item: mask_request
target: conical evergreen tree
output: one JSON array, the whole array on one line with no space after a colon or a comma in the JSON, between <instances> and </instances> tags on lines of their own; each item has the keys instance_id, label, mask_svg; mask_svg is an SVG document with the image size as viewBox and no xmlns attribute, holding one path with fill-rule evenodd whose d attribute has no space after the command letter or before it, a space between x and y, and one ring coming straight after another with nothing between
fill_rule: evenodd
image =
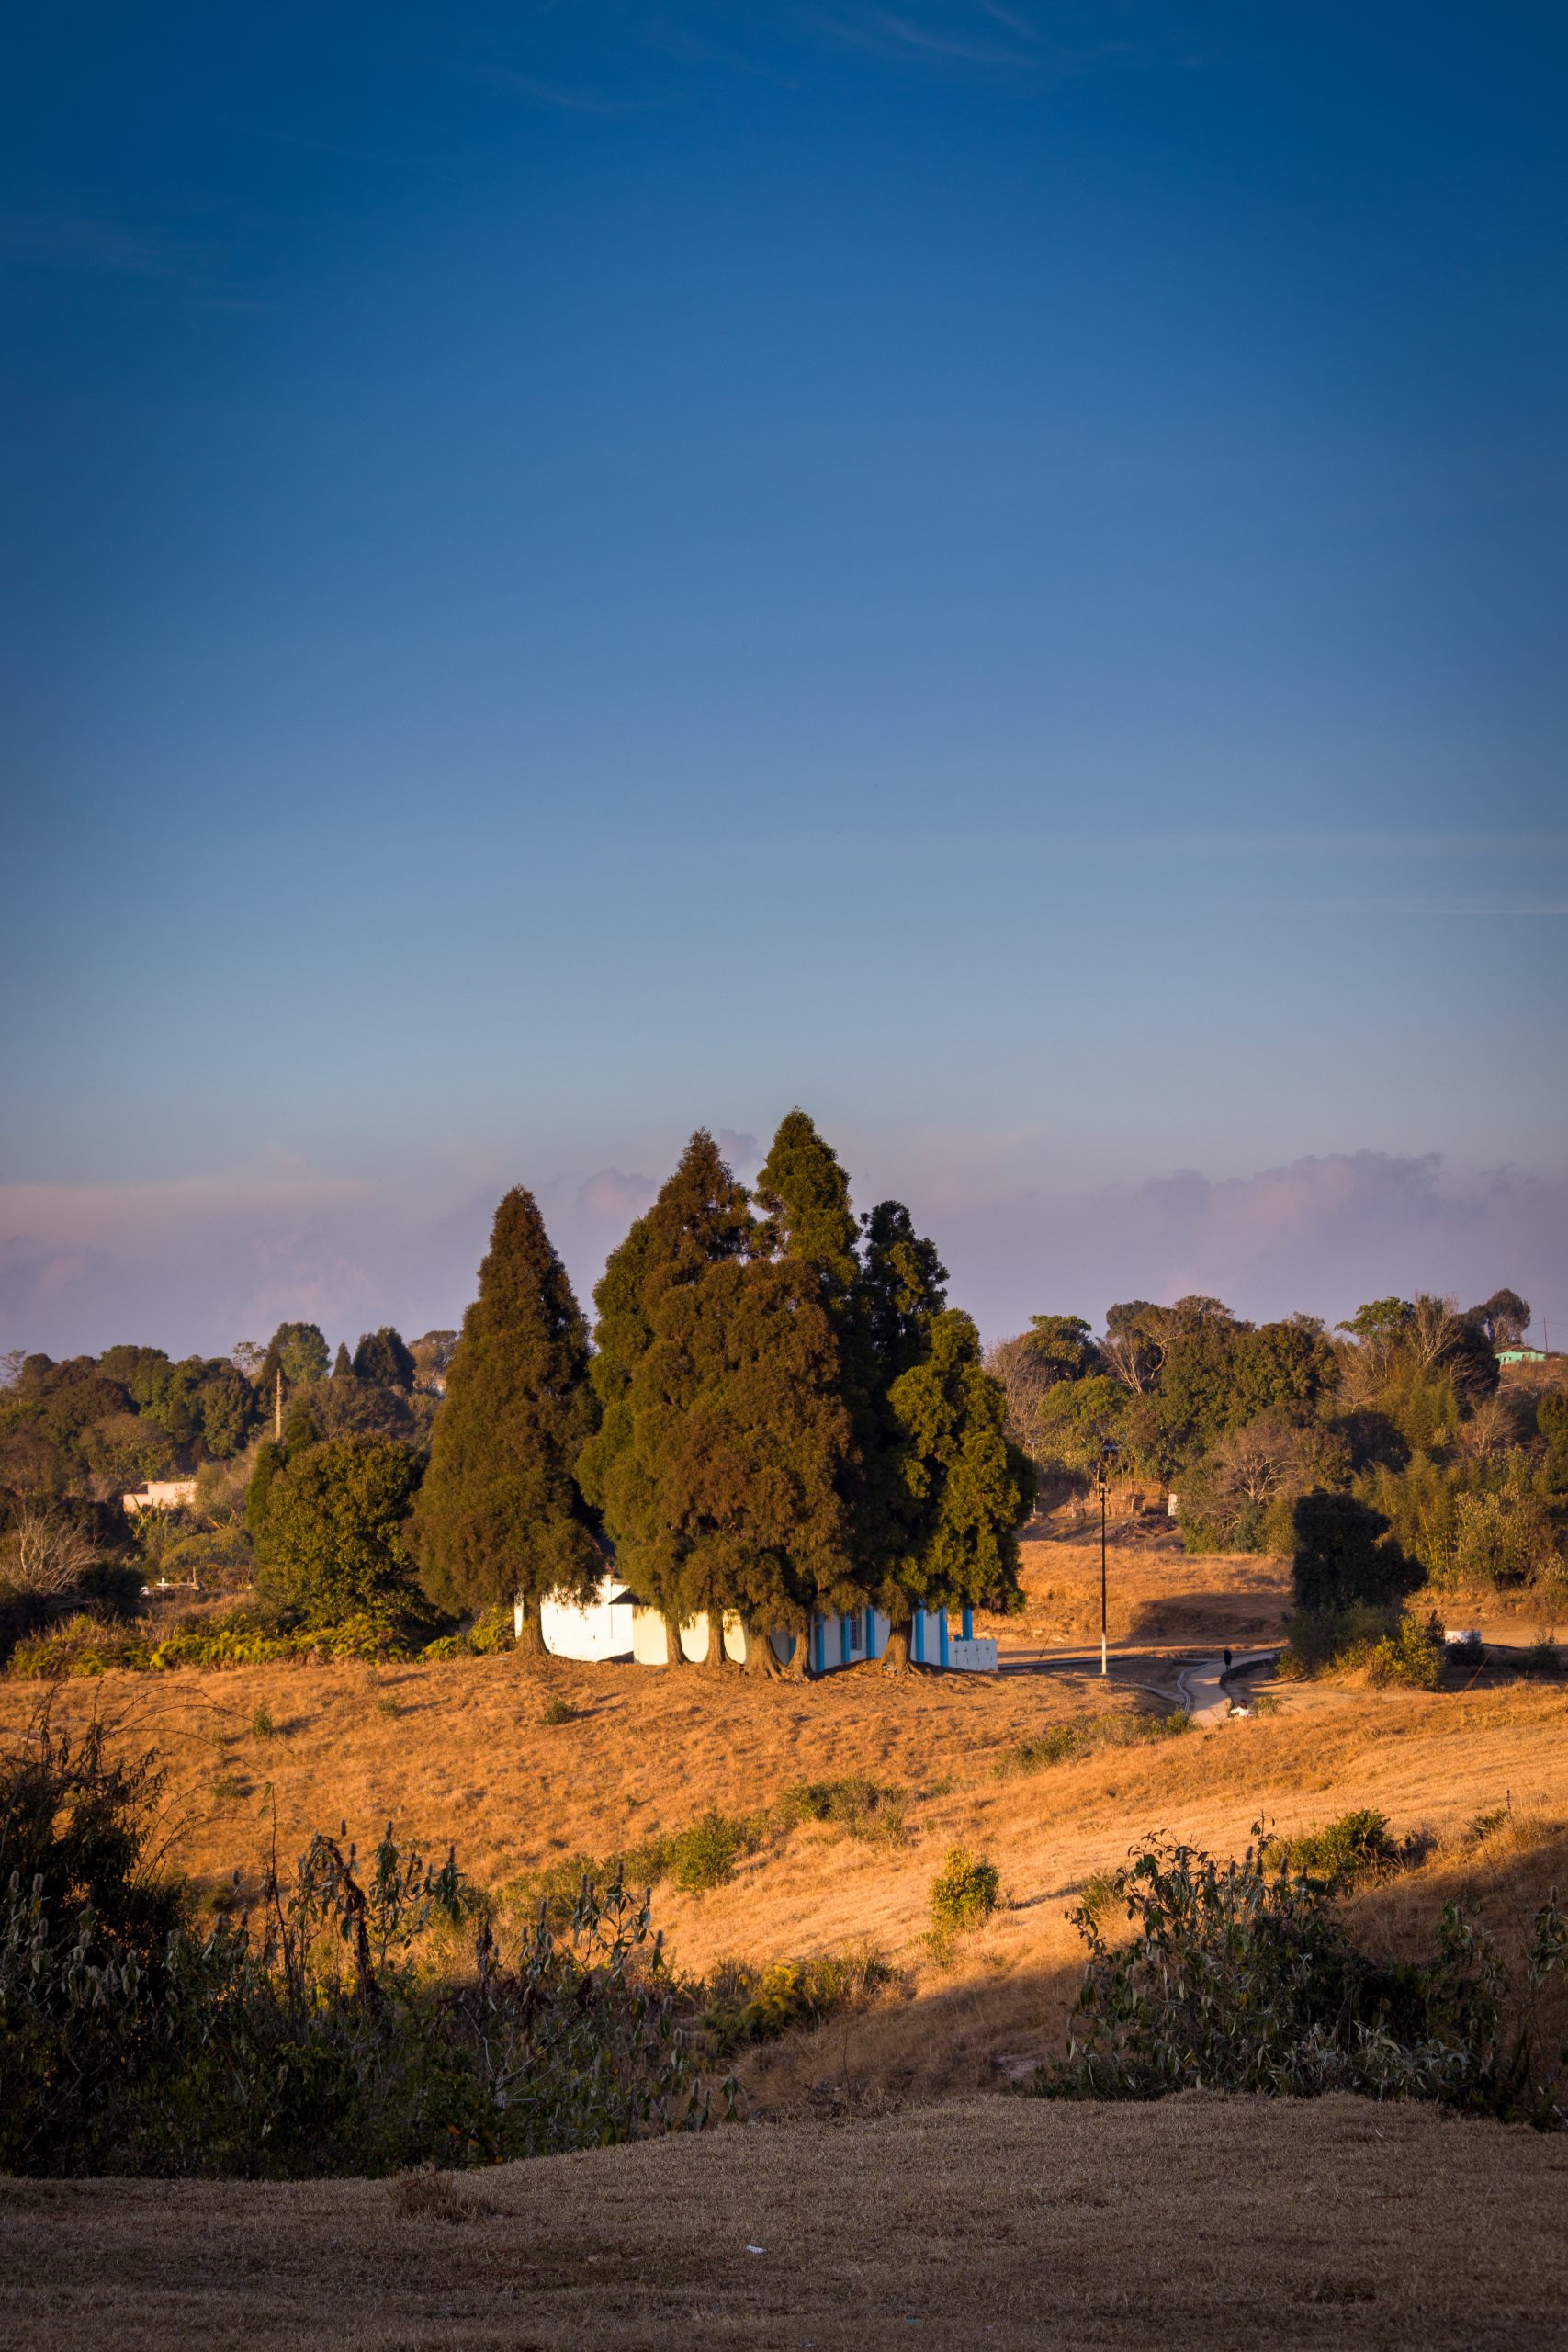
<instances>
[{"instance_id":1,"label":"conical evergreen tree","mask_svg":"<svg viewBox=\"0 0 1568 2352\"><path fill-rule=\"evenodd\" d=\"M334 1381L345 1381L354 1378L353 1367L345 1343L340 1341L333 1365L332 1376Z\"/></svg>"},{"instance_id":2,"label":"conical evergreen tree","mask_svg":"<svg viewBox=\"0 0 1568 2352\"><path fill-rule=\"evenodd\" d=\"M886 1466L903 1498L885 1531L890 1544L898 1528L903 1540L886 1555L878 1600L906 1641L913 1607L977 1605L1006 1610L1018 1595L1018 1532L1032 1506L1035 1476L1030 1460L1005 1435L1006 1392L984 1369L979 1336L971 1318L957 1310L942 1310L931 1322L928 1346L920 1360L895 1381L887 1396L893 1438Z\"/></svg>"},{"instance_id":3,"label":"conical evergreen tree","mask_svg":"<svg viewBox=\"0 0 1568 2352\"><path fill-rule=\"evenodd\" d=\"M611 1259L594 1296L600 1316L593 1378L605 1414L597 1439L586 1448L579 1468L584 1493L598 1507L622 1576L641 1597L665 1612L671 1662L680 1659L679 1627L683 1603L679 1568L680 1546L669 1519L670 1497L661 1490L681 1412L694 1395L698 1374L676 1336L684 1325L683 1303L712 1267L742 1260L755 1235L745 1190L737 1183L707 1131L698 1130L653 1204ZM671 1334L655 1363L654 1346L666 1322Z\"/></svg>"},{"instance_id":4,"label":"conical evergreen tree","mask_svg":"<svg viewBox=\"0 0 1568 2352\"><path fill-rule=\"evenodd\" d=\"M412 1354L396 1327L381 1327L374 1333L362 1335L353 1360L354 1375L367 1384L412 1392L416 1371Z\"/></svg>"},{"instance_id":5,"label":"conical evergreen tree","mask_svg":"<svg viewBox=\"0 0 1568 2352\"><path fill-rule=\"evenodd\" d=\"M525 1605L525 1641L538 1647L538 1604L552 1592L588 1599L604 1566L589 1511L574 1478L577 1461L597 1421L597 1401L588 1380L587 1327L531 1193L516 1187L501 1203L479 1279L479 1295L467 1312L433 1431L430 1463L413 1517L413 1546L426 1589L439 1604L469 1611L516 1598Z\"/></svg>"},{"instance_id":6,"label":"conical evergreen tree","mask_svg":"<svg viewBox=\"0 0 1568 2352\"><path fill-rule=\"evenodd\" d=\"M727 1617L738 1618L746 1630L748 1662L763 1672L773 1669L765 1637L773 1629L793 1632L802 1666L812 1610L856 1605L860 1597L852 1586L841 1473L850 1447L850 1419L840 1393L838 1340L810 1268L789 1259L717 1261L697 1283L671 1292L657 1313L654 1337L635 1385L637 1453L648 1465L660 1540L648 1563L668 1620L682 1623L707 1612L710 1665L727 1663L720 1633Z\"/></svg>"},{"instance_id":7,"label":"conical evergreen tree","mask_svg":"<svg viewBox=\"0 0 1568 2352\"><path fill-rule=\"evenodd\" d=\"M944 1308L947 1274L933 1243L917 1234L906 1205L891 1199L879 1204L861 1219L862 1260L845 1338L846 1387L854 1425L859 1467L853 1507L854 1553L857 1572L891 1619L886 1663L895 1668L908 1664L915 1594L899 1586L898 1566L919 1548L920 1505L908 1476L908 1438L889 1399L895 1384L929 1356L935 1320Z\"/></svg>"},{"instance_id":8,"label":"conical evergreen tree","mask_svg":"<svg viewBox=\"0 0 1568 2352\"><path fill-rule=\"evenodd\" d=\"M796 1106L782 1120L757 1181L756 1198L767 1219L762 1247L812 1268L818 1275L824 1303L836 1315L841 1313L861 1272L856 1253L857 1229L845 1170L807 1114Z\"/></svg>"}]
</instances>

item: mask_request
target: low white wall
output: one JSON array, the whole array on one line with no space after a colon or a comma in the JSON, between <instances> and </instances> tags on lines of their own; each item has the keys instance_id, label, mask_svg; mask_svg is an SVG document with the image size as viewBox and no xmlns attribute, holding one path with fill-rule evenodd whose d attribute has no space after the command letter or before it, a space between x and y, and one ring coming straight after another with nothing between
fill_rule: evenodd
<instances>
[{"instance_id":1,"label":"low white wall","mask_svg":"<svg viewBox=\"0 0 1568 2352\"><path fill-rule=\"evenodd\" d=\"M634 1607L630 1600L618 1597L621 1589L610 1578L600 1587L600 1599L586 1607L548 1598L540 1604L540 1633L547 1649L557 1656L581 1661L630 1658L635 1655Z\"/></svg>"},{"instance_id":2,"label":"low white wall","mask_svg":"<svg viewBox=\"0 0 1568 2352\"><path fill-rule=\"evenodd\" d=\"M950 1636L947 1664L950 1670L965 1670L993 1672L998 1671L998 1644L994 1638Z\"/></svg>"}]
</instances>

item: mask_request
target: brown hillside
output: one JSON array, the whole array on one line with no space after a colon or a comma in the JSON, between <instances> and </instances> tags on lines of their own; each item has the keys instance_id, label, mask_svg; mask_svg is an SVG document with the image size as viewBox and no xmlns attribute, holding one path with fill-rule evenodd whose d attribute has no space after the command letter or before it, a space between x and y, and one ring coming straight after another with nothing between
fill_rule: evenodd
<instances>
[{"instance_id":1,"label":"brown hillside","mask_svg":"<svg viewBox=\"0 0 1568 2352\"><path fill-rule=\"evenodd\" d=\"M434 1848L455 1840L462 1865L485 1885L683 1827L710 1806L750 1812L801 1781L863 1773L908 1792L903 1841L865 1843L812 1824L749 1859L731 1883L697 1896L660 1884L654 1905L676 1965L705 1973L723 1956L755 1961L871 1947L900 1971L901 1995L870 2014L757 2053L748 2072L764 2108L919 2096L994 2082L998 2059L1018 2061L1054 2044L1078 1976L1079 1947L1063 1915L1079 1886L1152 1830L1238 1851L1260 1815L1289 1832L1366 1804L1382 1808L1398 1836L1426 1828L1446 1842L1425 1867L1377 1898L1390 1936L1428 1933L1439 1896L1486 1872L1464 1834L1473 1817L1508 1806L1523 1838L1517 1900L1553 1868L1568 1883L1553 1826L1568 1819L1568 1699L1561 1685L1511 1681L1433 1694L1285 1686L1273 1713L1134 1749L1111 1749L1021 1778L998 1775L1017 1743L1055 1722L1160 1704L1135 1685L1174 1689L1175 1657L1147 1645L1122 1651L1110 1689L1091 1670L984 1678L856 1669L803 1687L718 1674L491 1658L380 1668L276 1667L68 1683L54 1697L62 1720L99 1707L129 1742L157 1746L169 1768L166 1827L172 1859L211 1890L238 1867L253 1887L275 1800L281 1851L291 1856L319 1826L373 1840L387 1819ZM1188 1561L1156 1552L1117 1563L1126 1623L1180 1609L1203 1623L1210 1592L1241 1615L1279 1605L1280 1572L1258 1562ZM944 1966L925 1949L927 1892L949 1846L962 1841L999 1865L1008 1905ZM1031 1562L1032 1610L1098 1600L1098 1548L1039 1544ZM39 1698L38 1685L0 1683L0 1727L17 1728ZM542 1721L555 1699L573 1710L569 1723ZM251 1727L261 1706L277 1725L266 1739Z\"/></svg>"}]
</instances>

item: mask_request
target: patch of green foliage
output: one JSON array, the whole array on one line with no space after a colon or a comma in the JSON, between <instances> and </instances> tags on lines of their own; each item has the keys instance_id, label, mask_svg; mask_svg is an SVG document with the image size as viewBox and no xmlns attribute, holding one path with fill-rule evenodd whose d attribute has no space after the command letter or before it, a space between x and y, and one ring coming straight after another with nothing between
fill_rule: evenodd
<instances>
[{"instance_id":1,"label":"patch of green foliage","mask_svg":"<svg viewBox=\"0 0 1568 2352\"><path fill-rule=\"evenodd\" d=\"M776 1962L761 1968L735 1961L721 1962L707 1983L696 1988L700 2041L705 2052L719 2058L744 2045L758 2043L796 2030L819 2025L837 2014L868 2006L894 1982L894 1970L879 1956L868 1952Z\"/></svg>"},{"instance_id":2,"label":"patch of green foliage","mask_svg":"<svg viewBox=\"0 0 1568 2352\"><path fill-rule=\"evenodd\" d=\"M526 1902L545 1901L554 1917L563 1917L584 1884L602 1893L616 1885L649 1887L667 1880L685 1893L703 1893L732 1881L742 1860L784 1841L801 1823L819 1822L863 1839L897 1842L904 1834L904 1792L860 1775L800 1784L786 1789L772 1806L733 1815L713 1807L682 1831L660 1834L602 1858L580 1855L519 1877L511 1892Z\"/></svg>"},{"instance_id":3,"label":"patch of green foliage","mask_svg":"<svg viewBox=\"0 0 1568 2352\"><path fill-rule=\"evenodd\" d=\"M958 1846L949 1850L942 1869L930 1887L928 1907L935 1937L944 1939L983 1925L995 1910L1000 1899L999 1871L987 1860L974 1857L966 1849Z\"/></svg>"},{"instance_id":4,"label":"patch of green foliage","mask_svg":"<svg viewBox=\"0 0 1568 2352\"><path fill-rule=\"evenodd\" d=\"M505 1655L515 1649L513 1606L497 1602L479 1612L469 1624L453 1634L440 1636L424 1645L420 1656L426 1661L444 1660L465 1657Z\"/></svg>"},{"instance_id":5,"label":"patch of green foliage","mask_svg":"<svg viewBox=\"0 0 1568 2352\"><path fill-rule=\"evenodd\" d=\"M1551 2048L1540 2024L1543 1996L1568 1965L1568 1917L1552 1896L1538 1909L1523 1960L1511 1970L1495 1943L1456 1905L1445 1910L1434 1955L1423 1962L1382 1964L1351 1945L1334 1907L1336 1880L1280 1862L1258 1826L1244 1859L1223 1863L1195 1848L1152 1841L1111 1879L1112 1902L1081 1905L1070 1915L1089 1950L1066 2059L1041 2070L1032 2087L1048 2097L1143 2099L1190 2088L1286 2096L1347 2091L1375 2097L1416 2097L1548 2129L1561 2126L1564 2053ZM1111 1911L1123 1913L1132 1936L1112 1940Z\"/></svg>"},{"instance_id":6,"label":"patch of green foliage","mask_svg":"<svg viewBox=\"0 0 1568 2352\"><path fill-rule=\"evenodd\" d=\"M101 1674L115 1668L155 1672L185 1668L225 1668L273 1663L402 1660L413 1656L417 1643L410 1632L376 1615L353 1615L334 1623L308 1624L290 1613L246 1605L215 1615L188 1614L159 1640L144 1625L112 1622L82 1612L17 1643L6 1671L16 1679L50 1680Z\"/></svg>"},{"instance_id":7,"label":"patch of green foliage","mask_svg":"<svg viewBox=\"0 0 1568 2352\"><path fill-rule=\"evenodd\" d=\"M1435 1690L1441 1686L1446 1662L1440 1627L1435 1617L1421 1618L1394 1609L1359 1604L1338 1611L1293 1611L1285 1622L1288 1646L1276 1669L1284 1679L1297 1679L1362 1668L1374 1687L1401 1687Z\"/></svg>"},{"instance_id":8,"label":"patch of green foliage","mask_svg":"<svg viewBox=\"0 0 1568 2352\"><path fill-rule=\"evenodd\" d=\"M783 1828L803 1822L822 1822L868 1842L900 1843L905 1832L905 1792L861 1775L796 1784L783 1791L773 1809L773 1820Z\"/></svg>"},{"instance_id":9,"label":"patch of green foliage","mask_svg":"<svg viewBox=\"0 0 1568 2352\"><path fill-rule=\"evenodd\" d=\"M1319 1827L1287 1838L1273 1838L1267 1841L1268 1860L1278 1868L1298 1871L1346 1891L1366 1879L1385 1875L1403 1865L1408 1851L1391 1837L1386 1817L1379 1809L1355 1809Z\"/></svg>"},{"instance_id":10,"label":"patch of green foliage","mask_svg":"<svg viewBox=\"0 0 1568 2352\"><path fill-rule=\"evenodd\" d=\"M996 1764L997 1776L1005 1779L1034 1772L1108 1748L1143 1747L1182 1735L1191 1728L1191 1717L1186 1710L1179 1709L1163 1715L1138 1711L1106 1713L1077 1721L1054 1724L1005 1752Z\"/></svg>"},{"instance_id":11,"label":"patch of green foliage","mask_svg":"<svg viewBox=\"0 0 1568 2352\"><path fill-rule=\"evenodd\" d=\"M162 1784L152 1758L114 1759L96 1724L76 1743L52 1729L46 1711L0 1764L0 2171L28 2174L130 2174L282 2177L388 2174L423 2164L466 2166L609 2143L707 2120L708 2104L644 1903L623 1891L584 1891L563 1924L537 1916L503 1954L485 1902L448 1858L437 1867L388 1832L370 1858L319 1834L290 1873L268 1864L257 1915L199 1919L189 1898L152 1875L151 1842ZM424 1962L433 1938L477 1932L475 1966L457 1983Z\"/></svg>"}]
</instances>

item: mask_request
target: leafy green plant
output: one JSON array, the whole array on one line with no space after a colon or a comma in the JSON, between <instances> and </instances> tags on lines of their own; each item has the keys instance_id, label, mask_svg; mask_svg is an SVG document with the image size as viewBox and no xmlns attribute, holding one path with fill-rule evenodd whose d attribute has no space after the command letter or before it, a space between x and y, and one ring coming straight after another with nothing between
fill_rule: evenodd
<instances>
[{"instance_id":1,"label":"leafy green plant","mask_svg":"<svg viewBox=\"0 0 1568 2352\"><path fill-rule=\"evenodd\" d=\"M270 1741L276 1734L277 1726L269 1708L264 1701L254 1710L250 1722L250 1731L253 1737L264 1741Z\"/></svg>"},{"instance_id":2,"label":"leafy green plant","mask_svg":"<svg viewBox=\"0 0 1568 2352\"><path fill-rule=\"evenodd\" d=\"M1408 1614L1402 1621L1396 1633L1375 1645L1367 1662L1369 1680L1378 1687L1395 1686L1430 1690L1440 1688L1446 1662L1440 1627L1435 1617L1424 1623Z\"/></svg>"},{"instance_id":3,"label":"leafy green plant","mask_svg":"<svg viewBox=\"0 0 1568 2352\"><path fill-rule=\"evenodd\" d=\"M1539 1909L1520 1966L1510 1972L1492 1940L1455 1905L1444 1912L1436 1955L1427 1962L1382 1965L1354 1948L1333 1908L1334 1881L1277 1862L1258 1826L1244 1859L1223 1863L1192 1847L1151 1841L1111 1882L1132 1934L1111 1942L1105 1905L1079 1905L1070 1915L1089 1950L1066 2059L1042 2070L1032 2087L1051 2097L1147 2098L1190 2087L1304 2097L1332 2090L1436 2098L1464 2109L1549 2126L1559 2120L1563 2060L1542 2030L1543 1995L1568 1962L1568 1918L1552 1896Z\"/></svg>"},{"instance_id":4,"label":"leafy green plant","mask_svg":"<svg viewBox=\"0 0 1568 2352\"><path fill-rule=\"evenodd\" d=\"M1348 1889L1368 1878L1385 1875L1402 1866L1408 1851L1391 1837L1385 1815L1374 1808L1355 1809L1319 1827L1285 1838L1269 1838L1266 1848L1269 1860L1283 1869L1292 1869L1325 1880L1337 1888Z\"/></svg>"},{"instance_id":5,"label":"leafy green plant","mask_svg":"<svg viewBox=\"0 0 1568 2352\"><path fill-rule=\"evenodd\" d=\"M622 1890L582 1889L568 1920L556 1926L540 1911L503 1953L487 1905L448 1856L438 1867L387 1832L367 1863L342 1840L318 1835L289 1873L269 1860L256 1914L199 1918L191 1899L150 1875L158 1781L151 1758L117 1763L96 1727L74 1747L44 1716L0 1763L0 2039L6 2086L0 2103L0 2170L26 2173L171 2173L283 2177L470 2165L705 2124L710 2110L645 1903ZM473 1932L474 1965L455 1984L421 1962L432 1938Z\"/></svg>"},{"instance_id":6,"label":"leafy green plant","mask_svg":"<svg viewBox=\"0 0 1568 2352\"><path fill-rule=\"evenodd\" d=\"M928 1908L937 1938L950 1937L983 1925L996 1908L1000 1898L999 1872L988 1860L973 1857L966 1849L956 1847L949 1850L942 1870L933 1881L928 1896Z\"/></svg>"},{"instance_id":7,"label":"leafy green plant","mask_svg":"<svg viewBox=\"0 0 1568 2352\"><path fill-rule=\"evenodd\" d=\"M884 1959L870 1951L776 1962L760 1969L736 1961L720 1962L708 1984L694 1988L703 2046L716 2055L818 2024L840 2013L869 2005L894 1982L894 1973Z\"/></svg>"},{"instance_id":8,"label":"leafy green plant","mask_svg":"<svg viewBox=\"0 0 1568 2352\"><path fill-rule=\"evenodd\" d=\"M563 1699L557 1697L549 1701L542 1712L539 1722L546 1726L557 1726L563 1725L575 1720L574 1711Z\"/></svg>"}]
</instances>

